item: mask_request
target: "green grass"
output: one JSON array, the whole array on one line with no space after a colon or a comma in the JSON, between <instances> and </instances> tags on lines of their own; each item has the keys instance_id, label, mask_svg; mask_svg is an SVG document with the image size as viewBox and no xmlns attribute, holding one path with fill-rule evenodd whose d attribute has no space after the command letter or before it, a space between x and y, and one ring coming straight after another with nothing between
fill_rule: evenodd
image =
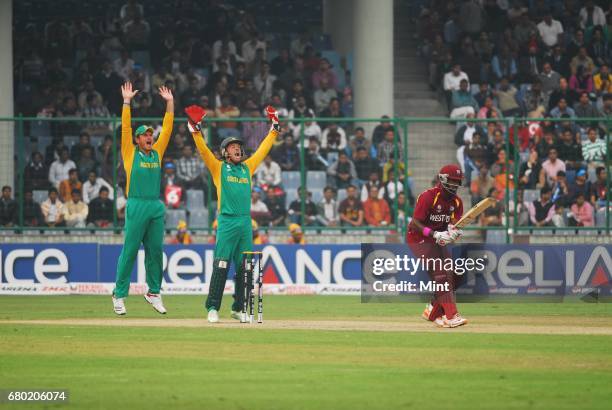
<instances>
[{"instance_id":1,"label":"green grass","mask_svg":"<svg viewBox=\"0 0 612 410\"><path fill-rule=\"evenodd\" d=\"M609 408L612 398L612 336L572 335L459 333L451 330L429 333L259 329L255 326L230 328L169 328L19 325L3 323L0 327L0 388L66 388L70 390L70 403L64 407L89 409L104 408L124 409L143 408L250 409L354 409L358 408L459 409L491 408L500 409L566 409ZM328 319L417 321L423 304L362 304L354 297L279 297L266 297L265 314L270 319L324 320ZM109 298L92 296L49 297L0 297L0 320L84 318L113 318ZM579 303L549 304L483 304L461 304L461 311L476 323L479 316L523 317L525 321L548 316L564 316L575 323L583 317L609 318L612 327L612 305ZM164 299L171 312L166 318L204 318L201 297L169 296ZM128 302L129 318L160 318L138 297L129 297ZM41 408L20 404L13 408Z\"/></svg>"}]
</instances>

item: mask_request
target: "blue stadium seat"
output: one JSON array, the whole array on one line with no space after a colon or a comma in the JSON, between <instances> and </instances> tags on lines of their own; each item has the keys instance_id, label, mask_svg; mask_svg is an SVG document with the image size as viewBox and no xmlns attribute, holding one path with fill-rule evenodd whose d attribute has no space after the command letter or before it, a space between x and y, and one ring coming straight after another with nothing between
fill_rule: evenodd
<instances>
[{"instance_id":1,"label":"blue stadium seat","mask_svg":"<svg viewBox=\"0 0 612 410\"><path fill-rule=\"evenodd\" d=\"M503 230L487 230L486 233L486 238L485 243L501 244L505 243L506 239L506 232Z\"/></svg>"},{"instance_id":2,"label":"blue stadium seat","mask_svg":"<svg viewBox=\"0 0 612 410\"><path fill-rule=\"evenodd\" d=\"M337 194L337 199L338 203L342 202L347 196L347 192L346 189L338 189Z\"/></svg>"},{"instance_id":3,"label":"blue stadium seat","mask_svg":"<svg viewBox=\"0 0 612 410\"><path fill-rule=\"evenodd\" d=\"M327 174L323 171L308 171L307 176L307 185L309 190L322 189L326 186L327 182Z\"/></svg>"},{"instance_id":4,"label":"blue stadium seat","mask_svg":"<svg viewBox=\"0 0 612 410\"><path fill-rule=\"evenodd\" d=\"M312 201L316 204L320 203L323 199L323 191L318 189L316 190L312 190Z\"/></svg>"},{"instance_id":5,"label":"blue stadium seat","mask_svg":"<svg viewBox=\"0 0 612 410\"><path fill-rule=\"evenodd\" d=\"M38 136L37 150L43 154L44 155L45 150L47 146L51 145L52 140L52 136Z\"/></svg>"},{"instance_id":6,"label":"blue stadium seat","mask_svg":"<svg viewBox=\"0 0 612 410\"><path fill-rule=\"evenodd\" d=\"M144 50L146 51L136 51L132 52L132 56L131 56L135 63L138 64L142 65L145 69L150 67L150 62L151 60L149 51Z\"/></svg>"},{"instance_id":7,"label":"blue stadium seat","mask_svg":"<svg viewBox=\"0 0 612 410\"><path fill-rule=\"evenodd\" d=\"M104 140L104 136L99 135L95 135L90 137L90 144L97 150L98 147L101 146Z\"/></svg>"},{"instance_id":8,"label":"blue stadium seat","mask_svg":"<svg viewBox=\"0 0 612 410\"><path fill-rule=\"evenodd\" d=\"M50 122L46 121L32 121L30 127L30 133L32 136L36 136L38 137L43 136L47 136L51 135L50 130Z\"/></svg>"},{"instance_id":9,"label":"blue stadium seat","mask_svg":"<svg viewBox=\"0 0 612 410\"><path fill-rule=\"evenodd\" d=\"M606 226L606 214L605 209L601 209L596 212L595 219L595 226L599 226L604 227Z\"/></svg>"},{"instance_id":10,"label":"blue stadium seat","mask_svg":"<svg viewBox=\"0 0 612 410\"><path fill-rule=\"evenodd\" d=\"M284 189L296 189L300 186L301 180L300 171L287 171L281 173L282 182Z\"/></svg>"},{"instance_id":11,"label":"blue stadium seat","mask_svg":"<svg viewBox=\"0 0 612 410\"><path fill-rule=\"evenodd\" d=\"M532 202L540 198L540 192L539 190L531 189L525 189L523 195L523 200L525 203Z\"/></svg>"},{"instance_id":12,"label":"blue stadium seat","mask_svg":"<svg viewBox=\"0 0 612 410\"><path fill-rule=\"evenodd\" d=\"M171 209L167 209L165 216L165 228L168 230L174 230L178 224L179 220L187 220L186 215L186 210Z\"/></svg>"},{"instance_id":13,"label":"blue stadium seat","mask_svg":"<svg viewBox=\"0 0 612 410\"><path fill-rule=\"evenodd\" d=\"M186 207L189 211L200 210L204 208L204 194L202 190L192 189L186 191Z\"/></svg>"},{"instance_id":14,"label":"blue stadium seat","mask_svg":"<svg viewBox=\"0 0 612 410\"><path fill-rule=\"evenodd\" d=\"M286 189L286 195L285 199L286 207L287 209L291 203L298 198L298 196L297 189Z\"/></svg>"},{"instance_id":15,"label":"blue stadium seat","mask_svg":"<svg viewBox=\"0 0 612 410\"><path fill-rule=\"evenodd\" d=\"M48 191L44 190L34 190L33 193L33 200L39 204L45 201L48 197Z\"/></svg>"},{"instance_id":16,"label":"blue stadium seat","mask_svg":"<svg viewBox=\"0 0 612 410\"><path fill-rule=\"evenodd\" d=\"M596 173L596 169L592 168L588 168L587 171L588 177L588 181L592 182L592 183L596 182L597 178Z\"/></svg>"},{"instance_id":17,"label":"blue stadium seat","mask_svg":"<svg viewBox=\"0 0 612 410\"><path fill-rule=\"evenodd\" d=\"M209 225L209 213L207 209L203 208L204 209L199 209L190 211L189 218L189 227L196 229L207 228Z\"/></svg>"},{"instance_id":18,"label":"blue stadium seat","mask_svg":"<svg viewBox=\"0 0 612 410\"><path fill-rule=\"evenodd\" d=\"M69 135L65 135L63 138L64 143L68 148L72 148L71 147L79 142L79 136Z\"/></svg>"}]
</instances>

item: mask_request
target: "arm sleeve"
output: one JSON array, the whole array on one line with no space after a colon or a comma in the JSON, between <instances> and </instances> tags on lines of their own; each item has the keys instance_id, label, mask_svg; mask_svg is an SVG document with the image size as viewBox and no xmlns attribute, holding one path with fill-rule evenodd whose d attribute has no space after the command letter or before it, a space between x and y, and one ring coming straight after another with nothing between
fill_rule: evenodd
<instances>
[{"instance_id":1,"label":"arm sleeve","mask_svg":"<svg viewBox=\"0 0 612 410\"><path fill-rule=\"evenodd\" d=\"M88 190L86 187L86 185L90 183L89 182L88 180L84 185L83 183L82 195L82 199L85 204L89 204L90 200Z\"/></svg>"},{"instance_id":2,"label":"arm sleeve","mask_svg":"<svg viewBox=\"0 0 612 410\"><path fill-rule=\"evenodd\" d=\"M193 132L192 135L197 148L206 166L210 171L214 181L217 182L220 174L221 162L214 155L207 145L201 132Z\"/></svg>"},{"instance_id":3,"label":"arm sleeve","mask_svg":"<svg viewBox=\"0 0 612 410\"><path fill-rule=\"evenodd\" d=\"M275 129L271 129L267 135L253 155L246 160L245 163L249 169L251 176L252 176L255 170L263 160L267 156L271 149L276 139L279 134Z\"/></svg>"},{"instance_id":4,"label":"arm sleeve","mask_svg":"<svg viewBox=\"0 0 612 410\"><path fill-rule=\"evenodd\" d=\"M153 148L158 152L160 161L161 162L168 145L172 131L173 127L174 115L172 112L166 112L163 119L162 128L161 132L157 140L153 146Z\"/></svg>"},{"instance_id":5,"label":"arm sleeve","mask_svg":"<svg viewBox=\"0 0 612 410\"><path fill-rule=\"evenodd\" d=\"M534 224L538 223L537 222L535 215L535 208L533 205L533 203L527 203L527 207L529 215L530 221Z\"/></svg>"},{"instance_id":6,"label":"arm sleeve","mask_svg":"<svg viewBox=\"0 0 612 410\"><path fill-rule=\"evenodd\" d=\"M374 225L375 223L371 214L371 209L370 205L368 201L367 201L363 203L364 217L368 225Z\"/></svg>"},{"instance_id":7,"label":"arm sleeve","mask_svg":"<svg viewBox=\"0 0 612 410\"><path fill-rule=\"evenodd\" d=\"M550 222L556 211L556 208L553 204L549 210L547 215L544 221L546 222Z\"/></svg>"},{"instance_id":8,"label":"arm sleeve","mask_svg":"<svg viewBox=\"0 0 612 410\"><path fill-rule=\"evenodd\" d=\"M131 119L131 115L130 106L124 103L122 111L121 134L121 152L124 162L124 163L129 159L133 158L135 148L133 143L132 136Z\"/></svg>"},{"instance_id":9,"label":"arm sleeve","mask_svg":"<svg viewBox=\"0 0 612 410\"><path fill-rule=\"evenodd\" d=\"M281 172L280 166L277 164L273 164L272 166L274 174L274 179L273 184L276 185L280 185L282 181Z\"/></svg>"},{"instance_id":10,"label":"arm sleeve","mask_svg":"<svg viewBox=\"0 0 612 410\"><path fill-rule=\"evenodd\" d=\"M427 190L418 196L414 211L413 218L422 223L426 225L426 221L428 212L431 206L432 199Z\"/></svg>"}]
</instances>

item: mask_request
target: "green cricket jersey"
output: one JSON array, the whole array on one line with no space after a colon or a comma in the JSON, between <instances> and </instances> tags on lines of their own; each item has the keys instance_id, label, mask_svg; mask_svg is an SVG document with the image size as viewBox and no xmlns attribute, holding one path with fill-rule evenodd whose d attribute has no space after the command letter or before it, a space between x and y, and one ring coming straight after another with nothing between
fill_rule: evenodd
<instances>
[{"instance_id":1,"label":"green cricket jersey","mask_svg":"<svg viewBox=\"0 0 612 410\"><path fill-rule=\"evenodd\" d=\"M223 215L250 216L250 203L252 175L268 153L272 147L275 140L278 135L277 131L272 128L254 154L243 162L235 165L229 162L218 160L207 146L201 133L197 132L192 134L196 145L207 167L211 173L212 178L217 190L218 202L218 212Z\"/></svg>"},{"instance_id":2,"label":"green cricket jersey","mask_svg":"<svg viewBox=\"0 0 612 410\"><path fill-rule=\"evenodd\" d=\"M162 130L157 140L153 145L153 149L148 155L143 152L133 144L132 136L130 107L124 104L122 114L122 133L121 150L127 179L126 184L126 197L130 198L153 199L158 199L160 195L161 177L161 165L164 153L168 145L173 125L173 113L166 112L163 121Z\"/></svg>"}]
</instances>

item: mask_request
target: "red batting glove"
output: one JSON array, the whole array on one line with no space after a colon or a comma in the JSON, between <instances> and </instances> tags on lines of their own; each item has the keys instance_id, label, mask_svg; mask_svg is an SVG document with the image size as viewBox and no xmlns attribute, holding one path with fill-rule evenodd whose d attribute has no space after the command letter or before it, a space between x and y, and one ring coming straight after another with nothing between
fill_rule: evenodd
<instances>
[{"instance_id":1,"label":"red batting glove","mask_svg":"<svg viewBox=\"0 0 612 410\"><path fill-rule=\"evenodd\" d=\"M198 105L192 105L184 109L184 110L188 118L188 126L191 132L200 131L201 129L201 123L206 115L206 110Z\"/></svg>"}]
</instances>

